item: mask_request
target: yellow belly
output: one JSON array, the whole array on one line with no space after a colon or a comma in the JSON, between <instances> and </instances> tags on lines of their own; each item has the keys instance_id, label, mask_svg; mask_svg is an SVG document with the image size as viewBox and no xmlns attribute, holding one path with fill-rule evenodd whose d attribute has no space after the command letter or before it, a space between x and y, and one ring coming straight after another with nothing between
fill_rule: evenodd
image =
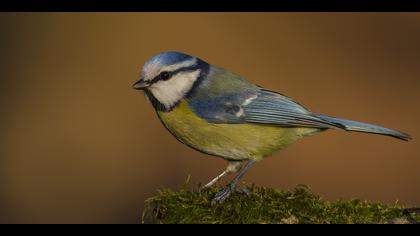
<instances>
[{"instance_id":1,"label":"yellow belly","mask_svg":"<svg viewBox=\"0 0 420 236\"><path fill-rule=\"evenodd\" d=\"M304 136L316 133L319 129L309 128L288 128L275 126L254 124L217 124L209 123L194 114L190 109L187 102L184 100L170 112L158 112L158 116L166 127L178 140L187 145L202 152L232 160L248 160L252 159L258 161L270 155L274 152L282 149Z\"/></svg>"}]
</instances>

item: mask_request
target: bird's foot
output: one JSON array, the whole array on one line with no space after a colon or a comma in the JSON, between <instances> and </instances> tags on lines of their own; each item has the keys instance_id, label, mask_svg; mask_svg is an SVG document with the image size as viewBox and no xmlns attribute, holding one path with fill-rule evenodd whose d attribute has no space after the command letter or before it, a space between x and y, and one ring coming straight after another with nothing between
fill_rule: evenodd
<instances>
[{"instance_id":1,"label":"bird's foot","mask_svg":"<svg viewBox=\"0 0 420 236\"><path fill-rule=\"evenodd\" d=\"M227 186L216 194L213 199L211 204L213 205L224 202L226 199L230 197L233 192L235 188L234 186L230 185Z\"/></svg>"}]
</instances>

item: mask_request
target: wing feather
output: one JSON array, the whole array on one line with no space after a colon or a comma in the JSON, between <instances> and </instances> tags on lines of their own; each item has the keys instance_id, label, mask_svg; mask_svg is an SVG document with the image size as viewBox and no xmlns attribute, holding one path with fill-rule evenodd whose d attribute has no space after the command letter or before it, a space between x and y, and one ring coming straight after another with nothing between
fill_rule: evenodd
<instances>
[{"instance_id":1,"label":"wing feather","mask_svg":"<svg viewBox=\"0 0 420 236\"><path fill-rule=\"evenodd\" d=\"M247 91L243 93L232 95L228 95L203 101L202 99L190 101L190 105L196 114L212 123L253 123L289 127L308 127L324 129L325 128L344 128L338 124L323 120L313 114L302 106L287 97L277 93L262 89L255 91Z\"/></svg>"},{"instance_id":2,"label":"wing feather","mask_svg":"<svg viewBox=\"0 0 420 236\"><path fill-rule=\"evenodd\" d=\"M257 97L250 103L244 107L245 122L256 123L269 124L281 126L298 126L318 128L343 128L337 124L323 120L315 116L309 111L299 104L285 96L262 88L259 92Z\"/></svg>"},{"instance_id":3,"label":"wing feather","mask_svg":"<svg viewBox=\"0 0 420 236\"><path fill-rule=\"evenodd\" d=\"M212 67L205 81L192 92L193 96L187 98L191 109L200 117L211 123L228 123L232 124L251 123L290 127L309 127L322 129L329 128L338 128L343 129L345 126L322 119L299 104L291 99L281 94L262 88L242 79L236 75L219 68Z\"/></svg>"}]
</instances>

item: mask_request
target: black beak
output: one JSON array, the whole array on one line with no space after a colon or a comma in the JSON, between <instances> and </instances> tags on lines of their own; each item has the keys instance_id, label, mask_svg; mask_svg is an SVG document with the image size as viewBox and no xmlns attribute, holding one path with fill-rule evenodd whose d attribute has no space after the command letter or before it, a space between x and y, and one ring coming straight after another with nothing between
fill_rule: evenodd
<instances>
[{"instance_id":1,"label":"black beak","mask_svg":"<svg viewBox=\"0 0 420 236\"><path fill-rule=\"evenodd\" d=\"M134 83L132 87L135 89L140 90L142 90L149 86L149 84L148 83L143 80L145 79L141 79L139 80L135 83Z\"/></svg>"}]
</instances>

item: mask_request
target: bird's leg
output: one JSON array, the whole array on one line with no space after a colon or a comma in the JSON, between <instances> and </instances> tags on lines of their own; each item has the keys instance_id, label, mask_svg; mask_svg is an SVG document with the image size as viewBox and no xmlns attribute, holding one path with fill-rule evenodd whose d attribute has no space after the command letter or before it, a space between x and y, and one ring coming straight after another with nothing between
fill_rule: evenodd
<instances>
[{"instance_id":1,"label":"bird's leg","mask_svg":"<svg viewBox=\"0 0 420 236\"><path fill-rule=\"evenodd\" d=\"M202 187L201 188L200 190L202 190L211 186L217 182L222 178L228 174L232 173L236 173L241 167L242 166L242 162L240 161L229 161L229 164L225 170L219 175L213 179L208 183Z\"/></svg>"},{"instance_id":2,"label":"bird's leg","mask_svg":"<svg viewBox=\"0 0 420 236\"><path fill-rule=\"evenodd\" d=\"M240 180L252 166L255 162L254 160L250 160L246 165L230 183L222 190L216 194L212 201L212 204L220 203L227 199L232 193L235 189Z\"/></svg>"},{"instance_id":3,"label":"bird's leg","mask_svg":"<svg viewBox=\"0 0 420 236\"><path fill-rule=\"evenodd\" d=\"M200 190L204 190L204 189L208 188L217 182L222 178L228 174L228 171L226 170L224 171L219 175L213 179L208 183L202 187L201 188Z\"/></svg>"}]
</instances>

